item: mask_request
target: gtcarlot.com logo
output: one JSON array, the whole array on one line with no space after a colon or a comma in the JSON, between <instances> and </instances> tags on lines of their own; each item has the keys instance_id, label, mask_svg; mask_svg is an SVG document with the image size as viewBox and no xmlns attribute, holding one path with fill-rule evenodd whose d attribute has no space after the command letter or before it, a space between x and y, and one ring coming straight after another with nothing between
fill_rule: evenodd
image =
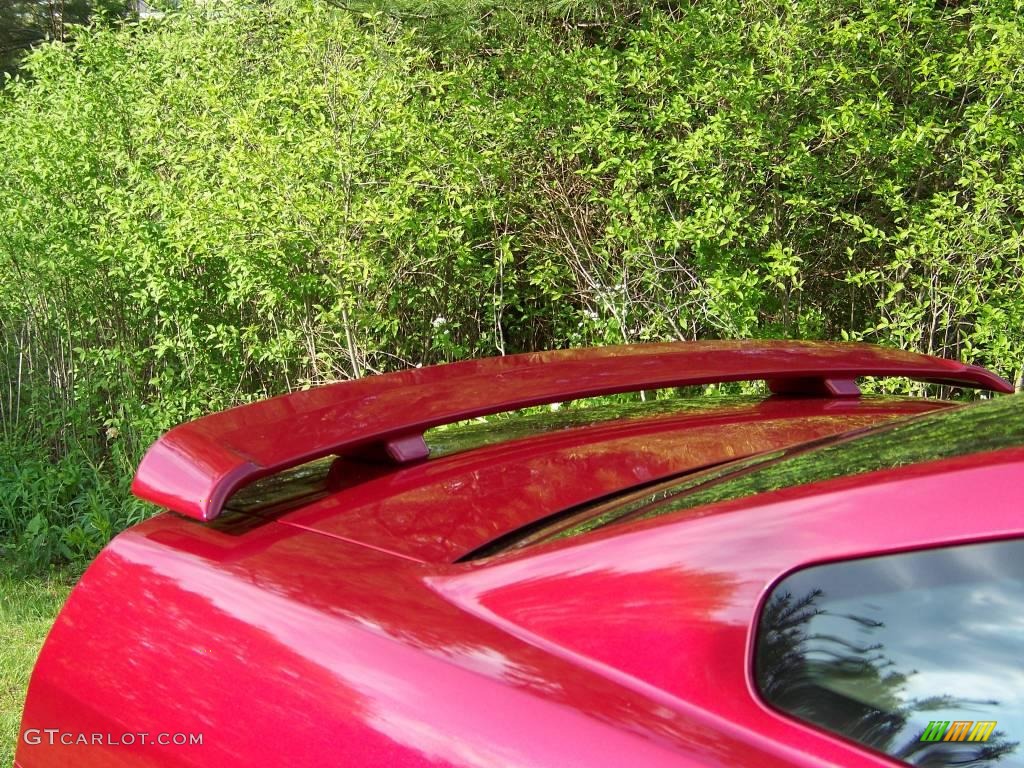
<instances>
[{"instance_id":1,"label":"gtcarlot.com logo","mask_svg":"<svg viewBox=\"0 0 1024 768\"><path fill-rule=\"evenodd\" d=\"M24 731L22 737L24 743L31 745L44 745L121 746L149 745L170 746L203 745L203 733L171 733L129 732L118 734L94 732L74 732L51 728L41 729L30 728Z\"/></svg>"}]
</instances>

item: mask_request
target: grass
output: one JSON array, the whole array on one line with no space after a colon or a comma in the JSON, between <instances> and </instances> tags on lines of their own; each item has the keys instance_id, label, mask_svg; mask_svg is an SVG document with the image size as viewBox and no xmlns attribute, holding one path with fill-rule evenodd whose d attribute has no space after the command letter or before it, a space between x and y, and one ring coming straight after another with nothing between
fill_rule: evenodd
<instances>
[{"instance_id":1,"label":"grass","mask_svg":"<svg viewBox=\"0 0 1024 768\"><path fill-rule=\"evenodd\" d=\"M55 571L42 575L23 575L0 560L0 766L6 767L12 765L24 699L31 671L42 644L76 577L67 571Z\"/></svg>"}]
</instances>

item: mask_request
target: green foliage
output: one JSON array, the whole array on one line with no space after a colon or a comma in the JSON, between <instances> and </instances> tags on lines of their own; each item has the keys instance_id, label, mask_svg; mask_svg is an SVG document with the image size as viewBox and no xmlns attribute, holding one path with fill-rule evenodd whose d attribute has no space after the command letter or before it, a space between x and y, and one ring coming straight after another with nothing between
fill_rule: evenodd
<instances>
[{"instance_id":1,"label":"green foliage","mask_svg":"<svg viewBox=\"0 0 1024 768\"><path fill-rule=\"evenodd\" d=\"M72 43L44 45L27 57L27 76L0 89L0 290L0 462L0 537L34 561L84 558L143 509L128 501L126 478L148 442L170 425L214 409L295 388L407 365L568 345L733 336L866 339L985 364L1016 380L1024 363L1024 130L1024 27L1021 0L966 0L960 3L833 0L751 4L739 0L646 4L624 0L534 0L510 8L479 0L323 2L273 0L249 3L201 3L144 23L81 28Z\"/></svg>"},{"instance_id":2,"label":"green foliage","mask_svg":"<svg viewBox=\"0 0 1024 768\"><path fill-rule=\"evenodd\" d=\"M40 568L54 561L85 563L118 531L145 518L150 511L145 504L131 496L129 487L133 466L120 456L109 466L96 464L88 452L80 448L67 451L59 457L41 455L46 447L33 444L30 435L25 439L0 440L0 465L5 469L0 475L0 540L9 539L11 551L5 554L0 548L0 560L6 554L29 568Z\"/></svg>"},{"instance_id":3,"label":"green foliage","mask_svg":"<svg viewBox=\"0 0 1024 768\"><path fill-rule=\"evenodd\" d=\"M1020 370L1024 305L1021 301L1022 243L1021 69L1022 35L1018 3L981 3L938 9L934 4L879 1L847 4L830 1L759 5L723 1L685 6L673 14L654 14L613 48L580 48L567 57L581 91L566 153L575 163L576 207L559 207L585 236L575 270L593 308L629 338L703 335L855 336L986 363L1010 375Z\"/></svg>"},{"instance_id":4,"label":"green foliage","mask_svg":"<svg viewBox=\"0 0 1024 768\"><path fill-rule=\"evenodd\" d=\"M23 705L31 671L39 651L70 589L76 574L67 570L50 570L44 575L28 575L13 569L0 558L0 765L12 766L18 737Z\"/></svg>"},{"instance_id":5,"label":"green foliage","mask_svg":"<svg viewBox=\"0 0 1024 768\"><path fill-rule=\"evenodd\" d=\"M128 15L135 6L131 0L34 0L5 0L0 6L0 83L5 73L13 73L17 71L20 60L31 47L45 40L67 40L72 36L75 25L87 24L93 17L110 18Z\"/></svg>"}]
</instances>

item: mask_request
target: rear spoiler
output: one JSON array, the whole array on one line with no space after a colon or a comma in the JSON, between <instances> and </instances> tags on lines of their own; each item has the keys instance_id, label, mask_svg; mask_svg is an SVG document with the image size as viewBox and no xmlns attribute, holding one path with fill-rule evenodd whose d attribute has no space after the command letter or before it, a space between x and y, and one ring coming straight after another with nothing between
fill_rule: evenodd
<instances>
[{"instance_id":1,"label":"rear spoiler","mask_svg":"<svg viewBox=\"0 0 1024 768\"><path fill-rule=\"evenodd\" d=\"M233 492L255 480L331 454L370 456L399 464L426 459L428 451L423 435L430 428L480 416L573 399L644 390L736 381L764 380L775 394L839 397L860 395L855 379L861 376L904 377L920 381L1012 393L1012 385L984 368L920 354L862 344L786 341L708 341L616 346L522 354L406 370L299 391L215 413L175 427L158 439L146 452L131 486L134 495L204 522L216 518Z\"/></svg>"}]
</instances>

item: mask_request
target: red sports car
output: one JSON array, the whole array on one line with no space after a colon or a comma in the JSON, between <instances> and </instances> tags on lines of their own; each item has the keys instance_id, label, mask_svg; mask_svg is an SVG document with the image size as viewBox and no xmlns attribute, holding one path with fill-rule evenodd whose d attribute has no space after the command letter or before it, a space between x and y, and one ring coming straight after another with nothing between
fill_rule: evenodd
<instances>
[{"instance_id":1,"label":"red sports car","mask_svg":"<svg viewBox=\"0 0 1024 768\"><path fill-rule=\"evenodd\" d=\"M630 346L512 356L417 369L331 385L228 410L174 428L152 446L137 472L134 492L168 510L114 538L76 586L40 654L28 694L15 764L22 767L459 766L621 768L625 766L1023 766L1024 755L1024 401L1001 396L964 406L941 400L859 396L858 377L896 377L1008 393L1012 387L984 369L937 358L863 345L787 342L713 342ZM484 422L477 417L588 397L741 380L765 380L764 397L656 399L634 405L559 409Z\"/></svg>"}]
</instances>

